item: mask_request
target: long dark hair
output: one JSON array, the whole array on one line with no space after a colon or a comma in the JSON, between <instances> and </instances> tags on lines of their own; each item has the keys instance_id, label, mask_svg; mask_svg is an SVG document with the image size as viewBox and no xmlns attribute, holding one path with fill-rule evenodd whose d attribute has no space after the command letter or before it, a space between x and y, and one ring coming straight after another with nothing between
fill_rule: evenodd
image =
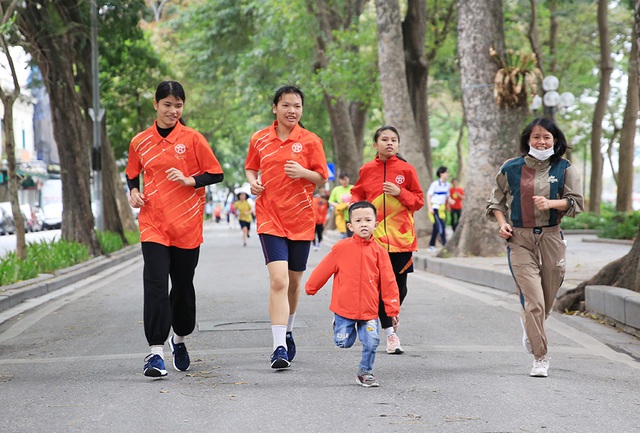
<instances>
[{"instance_id":1,"label":"long dark hair","mask_svg":"<svg viewBox=\"0 0 640 433\"><path fill-rule=\"evenodd\" d=\"M531 132L535 126L540 126L550 132L554 138L554 155L549 159L552 163L562 158L568 148L570 148L563 133L553 121L545 117L541 117L535 119L525 127L520 136L520 150L522 156L526 156L529 152L530 147L529 144Z\"/></svg>"},{"instance_id":2,"label":"long dark hair","mask_svg":"<svg viewBox=\"0 0 640 433\"><path fill-rule=\"evenodd\" d=\"M400 137L399 133L395 127L390 125L386 125L377 129L374 134L374 142L378 142L377 141L382 132L386 130L389 130L396 134L398 138L398 143L400 143ZM396 157L401 160L407 162L405 158L401 156L402 155L398 152L397 151L396 156Z\"/></svg>"},{"instance_id":3,"label":"long dark hair","mask_svg":"<svg viewBox=\"0 0 640 433\"><path fill-rule=\"evenodd\" d=\"M171 95L180 100L186 103L186 95L183 86L179 82L175 81L162 81L157 87L155 94L155 101L157 102ZM185 126L184 120L180 116L179 122Z\"/></svg>"}]
</instances>

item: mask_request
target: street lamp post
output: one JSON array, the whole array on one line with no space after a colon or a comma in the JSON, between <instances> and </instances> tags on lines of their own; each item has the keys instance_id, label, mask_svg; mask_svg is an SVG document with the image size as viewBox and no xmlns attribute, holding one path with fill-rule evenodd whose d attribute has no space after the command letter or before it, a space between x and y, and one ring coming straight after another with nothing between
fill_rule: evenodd
<instances>
[{"instance_id":1,"label":"street lamp post","mask_svg":"<svg viewBox=\"0 0 640 433\"><path fill-rule=\"evenodd\" d=\"M557 91L559 87L559 82L558 78L552 75L549 75L544 78L542 82L542 86L544 93L542 98L538 95L534 95L530 108L535 112L543 106L543 115L555 122L555 113L562 108L566 108L574 104L575 98L573 94L569 92L565 92L561 94Z\"/></svg>"}]
</instances>

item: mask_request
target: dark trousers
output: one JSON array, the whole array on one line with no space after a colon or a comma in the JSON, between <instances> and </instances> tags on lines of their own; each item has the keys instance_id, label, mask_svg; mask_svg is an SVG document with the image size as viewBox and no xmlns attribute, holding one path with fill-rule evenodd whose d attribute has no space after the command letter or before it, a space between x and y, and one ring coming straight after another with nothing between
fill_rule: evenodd
<instances>
[{"instance_id":1,"label":"dark trousers","mask_svg":"<svg viewBox=\"0 0 640 433\"><path fill-rule=\"evenodd\" d=\"M196 307L195 290L193 280L199 257L199 247L192 249L183 249L175 247L168 247L157 243L143 242L142 247L144 262L143 280L144 290L144 308L143 315L145 334L149 345L164 345L169 335L171 327L178 336L187 336L195 329L196 313ZM169 290L169 278L171 282L171 290Z\"/></svg>"},{"instance_id":2,"label":"dark trousers","mask_svg":"<svg viewBox=\"0 0 640 433\"><path fill-rule=\"evenodd\" d=\"M440 235L441 242L443 246L446 244L446 224L445 220L441 219L437 208L433 213L435 220L433 228L429 245L435 247L438 235Z\"/></svg>"},{"instance_id":3,"label":"dark trousers","mask_svg":"<svg viewBox=\"0 0 640 433\"><path fill-rule=\"evenodd\" d=\"M407 294L407 274L413 271L412 252L401 252L397 253L389 253L398 287L399 288L400 306ZM388 328L392 326L392 320L386 313L383 301L382 300L382 296L380 296L379 305L379 317L382 329Z\"/></svg>"},{"instance_id":4,"label":"dark trousers","mask_svg":"<svg viewBox=\"0 0 640 433\"><path fill-rule=\"evenodd\" d=\"M461 215L461 213L462 209L451 209L451 220L452 230L455 231L458 225Z\"/></svg>"},{"instance_id":5,"label":"dark trousers","mask_svg":"<svg viewBox=\"0 0 640 433\"><path fill-rule=\"evenodd\" d=\"M323 238L324 224L316 224L315 227L315 237L313 243L314 246L318 245L322 242Z\"/></svg>"}]
</instances>

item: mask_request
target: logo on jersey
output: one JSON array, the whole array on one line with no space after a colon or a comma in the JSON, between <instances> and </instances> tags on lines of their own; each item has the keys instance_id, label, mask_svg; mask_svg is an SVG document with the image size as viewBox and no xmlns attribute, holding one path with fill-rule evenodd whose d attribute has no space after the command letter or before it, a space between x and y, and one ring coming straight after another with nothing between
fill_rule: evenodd
<instances>
[{"instance_id":1,"label":"logo on jersey","mask_svg":"<svg viewBox=\"0 0 640 433\"><path fill-rule=\"evenodd\" d=\"M405 179L406 178L402 175L398 175L395 180L398 185L400 185L404 183Z\"/></svg>"},{"instance_id":2,"label":"logo on jersey","mask_svg":"<svg viewBox=\"0 0 640 433\"><path fill-rule=\"evenodd\" d=\"M301 152L303 149L302 143L296 142L294 143L293 143L291 148L293 153L293 154L297 154Z\"/></svg>"},{"instance_id":3,"label":"logo on jersey","mask_svg":"<svg viewBox=\"0 0 640 433\"><path fill-rule=\"evenodd\" d=\"M550 177L549 175L548 182L551 183L557 183L558 181L558 180L555 176L551 175Z\"/></svg>"},{"instance_id":4,"label":"logo on jersey","mask_svg":"<svg viewBox=\"0 0 640 433\"><path fill-rule=\"evenodd\" d=\"M176 144L175 148L174 146L175 153L176 151L175 157L178 159L184 159L184 157L183 155L186 151L186 146L183 144Z\"/></svg>"}]
</instances>

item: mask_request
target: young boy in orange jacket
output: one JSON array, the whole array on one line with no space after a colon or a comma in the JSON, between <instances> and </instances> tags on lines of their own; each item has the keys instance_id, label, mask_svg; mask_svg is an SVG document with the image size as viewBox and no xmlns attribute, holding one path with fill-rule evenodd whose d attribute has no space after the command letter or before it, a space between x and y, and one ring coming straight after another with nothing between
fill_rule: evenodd
<instances>
[{"instance_id":1,"label":"young boy in orange jacket","mask_svg":"<svg viewBox=\"0 0 640 433\"><path fill-rule=\"evenodd\" d=\"M335 314L334 323L334 344L341 348L349 348L355 343L356 334L363 344L362 355L356 382L365 387L378 387L379 383L373 374L373 368L376 351L380 340L378 334L378 311L380 299L383 301L387 315L395 320L400 310L399 292L388 253L373 238L373 232L377 224L376 209L369 201L359 201L349 207L349 225L354 235L336 243L311 274L305 288L307 295L314 295L324 286L330 277L334 276L332 296L329 309Z\"/></svg>"}]
</instances>

